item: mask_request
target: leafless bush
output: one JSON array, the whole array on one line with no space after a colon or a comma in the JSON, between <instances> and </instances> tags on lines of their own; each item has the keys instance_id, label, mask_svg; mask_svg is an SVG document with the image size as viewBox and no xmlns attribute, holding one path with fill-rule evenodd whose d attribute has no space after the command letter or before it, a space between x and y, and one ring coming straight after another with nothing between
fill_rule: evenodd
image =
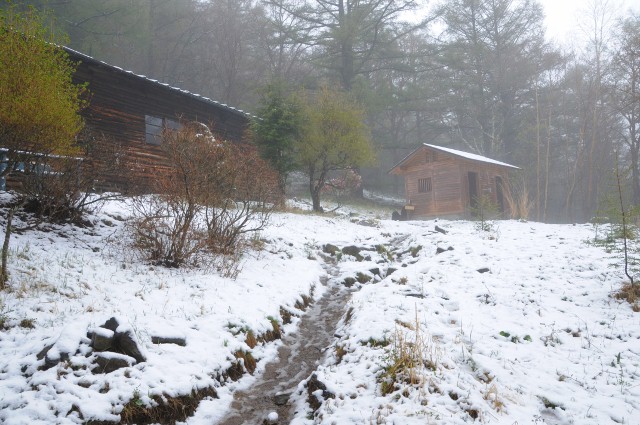
<instances>
[{"instance_id":1,"label":"leafless bush","mask_svg":"<svg viewBox=\"0 0 640 425\"><path fill-rule=\"evenodd\" d=\"M527 187L524 181L518 182L513 181L510 185L510 189L504 192L504 197L508 206L510 214L512 219L528 220L533 207L533 203L530 199Z\"/></svg>"},{"instance_id":2,"label":"leafless bush","mask_svg":"<svg viewBox=\"0 0 640 425\"><path fill-rule=\"evenodd\" d=\"M167 131L163 136L163 148L172 167L157 177L152 189L156 195L138 198L134 203L134 219L132 223L134 247L149 260L157 264L175 267L185 264L201 264L205 262L219 267L230 275L237 274L237 255L244 249L241 242L246 233L260 230L266 225L279 195L277 175L252 149L235 146L226 142L218 142L199 125L189 125L179 131ZM207 254L220 254L225 258L215 257Z\"/></svg>"},{"instance_id":3,"label":"leafless bush","mask_svg":"<svg viewBox=\"0 0 640 425\"><path fill-rule=\"evenodd\" d=\"M109 173L113 173L112 168L117 166L119 147L115 144L103 137L92 137L90 141L83 146L84 151L82 157L59 156L53 155L31 156L31 160L22 164L19 180L21 180L20 195L24 202L24 209L28 212L33 214L37 222L69 222L77 224L85 224L84 217L101 205L102 202L117 195L112 193L98 194L97 189L105 183L108 178Z\"/></svg>"}]
</instances>

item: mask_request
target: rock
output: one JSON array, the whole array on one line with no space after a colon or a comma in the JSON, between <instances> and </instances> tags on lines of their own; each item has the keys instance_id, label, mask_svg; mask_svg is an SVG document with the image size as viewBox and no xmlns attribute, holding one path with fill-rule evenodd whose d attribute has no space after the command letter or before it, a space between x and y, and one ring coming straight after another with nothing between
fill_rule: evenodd
<instances>
[{"instance_id":1,"label":"rock","mask_svg":"<svg viewBox=\"0 0 640 425\"><path fill-rule=\"evenodd\" d=\"M91 345L95 351L105 351L109 350L112 346L114 339L115 333L111 330L103 327L99 327L94 329L90 332L91 336Z\"/></svg>"},{"instance_id":2,"label":"rock","mask_svg":"<svg viewBox=\"0 0 640 425\"><path fill-rule=\"evenodd\" d=\"M439 232L446 235L447 233L447 231L437 225L435 225L435 231L438 232Z\"/></svg>"},{"instance_id":3,"label":"rock","mask_svg":"<svg viewBox=\"0 0 640 425\"><path fill-rule=\"evenodd\" d=\"M443 248L439 247L437 247L436 251L436 255L440 254L444 252L445 252L447 251Z\"/></svg>"},{"instance_id":4,"label":"rock","mask_svg":"<svg viewBox=\"0 0 640 425\"><path fill-rule=\"evenodd\" d=\"M122 368L133 366L137 361L133 358L123 354L108 352L101 352L96 355L95 362L97 366L92 371L94 374L99 373L109 373Z\"/></svg>"},{"instance_id":5,"label":"rock","mask_svg":"<svg viewBox=\"0 0 640 425\"><path fill-rule=\"evenodd\" d=\"M282 406L287 404L289 399L291 395L290 391L289 393L279 393L275 395L273 399L275 404L279 406Z\"/></svg>"},{"instance_id":6,"label":"rock","mask_svg":"<svg viewBox=\"0 0 640 425\"><path fill-rule=\"evenodd\" d=\"M68 325L63 328L60 334L55 342L38 353L37 357L44 358L45 362L40 368L46 370L62 362L68 361L70 357L79 352L81 344L89 344L90 341L86 339L86 327L74 323Z\"/></svg>"},{"instance_id":7,"label":"rock","mask_svg":"<svg viewBox=\"0 0 640 425\"><path fill-rule=\"evenodd\" d=\"M111 342L109 350L115 353L121 353L134 358L138 363L146 361L146 357L142 353L139 348L135 337L133 333L130 329L122 329L121 325L115 317L112 317L104 323L100 328L112 331L114 336Z\"/></svg>"},{"instance_id":8,"label":"rock","mask_svg":"<svg viewBox=\"0 0 640 425\"><path fill-rule=\"evenodd\" d=\"M36 355L37 360L41 360L44 359L45 363L39 367L39 370L47 370L57 365L58 364L58 360L54 360L49 357L48 354L54 344L50 344L46 346Z\"/></svg>"},{"instance_id":9,"label":"rock","mask_svg":"<svg viewBox=\"0 0 640 425\"><path fill-rule=\"evenodd\" d=\"M482 273L480 274L485 273L490 271L490 269L486 267L485 267L478 269L477 272Z\"/></svg>"},{"instance_id":10,"label":"rock","mask_svg":"<svg viewBox=\"0 0 640 425\"><path fill-rule=\"evenodd\" d=\"M392 274L397 271L397 268L390 267L388 268L387 269L385 278L386 277L387 277L391 275Z\"/></svg>"},{"instance_id":11,"label":"rock","mask_svg":"<svg viewBox=\"0 0 640 425\"><path fill-rule=\"evenodd\" d=\"M123 332L116 332L114 343L115 341L115 348L122 353L134 358L138 362L145 362L146 358L141 352L138 347L136 339L131 330L127 330Z\"/></svg>"},{"instance_id":12,"label":"rock","mask_svg":"<svg viewBox=\"0 0 640 425\"><path fill-rule=\"evenodd\" d=\"M335 398L335 394L328 391L325 384L318 380L317 375L314 373L309 379L306 384L308 397L307 400L310 406L314 412L319 409L323 401L329 398Z\"/></svg>"},{"instance_id":13,"label":"rock","mask_svg":"<svg viewBox=\"0 0 640 425\"><path fill-rule=\"evenodd\" d=\"M363 261L364 257L360 254L361 248L351 245L353 246L349 246L342 248L342 253L346 255L350 255L354 257L359 261Z\"/></svg>"},{"instance_id":14,"label":"rock","mask_svg":"<svg viewBox=\"0 0 640 425\"><path fill-rule=\"evenodd\" d=\"M356 283L356 279L352 277L348 277L344 279L343 283L346 287L350 288L351 287Z\"/></svg>"},{"instance_id":15,"label":"rock","mask_svg":"<svg viewBox=\"0 0 640 425\"><path fill-rule=\"evenodd\" d=\"M41 360L45 357L47 353L53 346L53 344L48 344L50 345L46 345L40 352L39 351L36 355L37 360Z\"/></svg>"},{"instance_id":16,"label":"rock","mask_svg":"<svg viewBox=\"0 0 640 425\"><path fill-rule=\"evenodd\" d=\"M186 346L186 338L184 337L176 337L156 336L152 336L150 341L154 344L175 344L183 347Z\"/></svg>"},{"instance_id":17,"label":"rock","mask_svg":"<svg viewBox=\"0 0 640 425\"><path fill-rule=\"evenodd\" d=\"M115 333L119 325L119 323L115 317L112 317L106 321L101 327L104 328L108 329L114 332Z\"/></svg>"},{"instance_id":18,"label":"rock","mask_svg":"<svg viewBox=\"0 0 640 425\"><path fill-rule=\"evenodd\" d=\"M335 255L336 251L337 252L341 250L336 246L332 244L324 244L322 250L323 248L323 252L331 255Z\"/></svg>"},{"instance_id":19,"label":"rock","mask_svg":"<svg viewBox=\"0 0 640 425\"><path fill-rule=\"evenodd\" d=\"M365 219L367 220L361 220L357 221L357 224L367 227L379 227L379 223L375 220L369 219Z\"/></svg>"},{"instance_id":20,"label":"rock","mask_svg":"<svg viewBox=\"0 0 640 425\"><path fill-rule=\"evenodd\" d=\"M369 269L369 271L372 275L377 276L375 275L380 276L380 269L378 268L371 268L373 269Z\"/></svg>"}]
</instances>

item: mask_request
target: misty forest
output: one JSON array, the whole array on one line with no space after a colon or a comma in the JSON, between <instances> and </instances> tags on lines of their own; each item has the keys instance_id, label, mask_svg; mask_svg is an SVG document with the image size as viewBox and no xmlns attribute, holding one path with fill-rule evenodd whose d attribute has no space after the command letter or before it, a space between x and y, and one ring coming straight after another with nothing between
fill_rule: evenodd
<instances>
[{"instance_id":1,"label":"misty forest","mask_svg":"<svg viewBox=\"0 0 640 425\"><path fill-rule=\"evenodd\" d=\"M551 41L542 0L0 0L0 391L0 424L340 425L357 424L639 424L640 412L640 11L621 10L621 0L577 0L582 10L566 26L576 29L569 41Z\"/></svg>"},{"instance_id":2,"label":"misty forest","mask_svg":"<svg viewBox=\"0 0 640 425\"><path fill-rule=\"evenodd\" d=\"M387 170L424 142L477 153L522 167L512 178L512 187L531 204L531 219L548 222L587 221L600 214L616 186L616 175L620 176L628 205L640 205L640 16L615 10L607 0L587 0L580 16L566 18L579 21L580 31L572 48L547 41L543 8L536 0L452 0L436 3L417 0L138 0L41 1L20 2L50 13L52 25L69 36L69 46L95 58L256 114L264 107L265 88L276 84L286 92L313 90L326 85L346 90L363 107L376 152L376 166L361 169L365 189L401 197L404 187L401 178L389 176Z\"/></svg>"}]
</instances>

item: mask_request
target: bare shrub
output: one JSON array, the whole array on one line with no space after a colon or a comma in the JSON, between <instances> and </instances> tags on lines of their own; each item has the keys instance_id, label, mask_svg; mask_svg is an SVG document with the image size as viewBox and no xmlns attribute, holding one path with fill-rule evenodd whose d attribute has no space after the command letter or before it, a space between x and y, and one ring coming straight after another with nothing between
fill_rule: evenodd
<instances>
[{"instance_id":1,"label":"bare shrub","mask_svg":"<svg viewBox=\"0 0 640 425\"><path fill-rule=\"evenodd\" d=\"M281 192L278 185L278 176L253 148L227 145L219 149L226 150L220 154L225 160L225 164L222 184L218 186L221 190L216 190L216 187L208 187L208 194L212 197L205 205L205 222L207 227L209 248L215 252L225 254L232 254L240 243L244 241L243 236L249 233L259 231L265 227L276 205L280 203Z\"/></svg>"},{"instance_id":2,"label":"bare shrub","mask_svg":"<svg viewBox=\"0 0 640 425\"><path fill-rule=\"evenodd\" d=\"M533 207L533 202L530 198L527 187L524 181L517 182L513 181L510 185L510 190L504 192L504 197L508 206L510 214L512 219L528 220Z\"/></svg>"},{"instance_id":3,"label":"bare shrub","mask_svg":"<svg viewBox=\"0 0 640 425\"><path fill-rule=\"evenodd\" d=\"M82 156L78 157L47 155L30 156L28 161L22 163L18 178L21 183L19 187L20 196L23 201L25 211L33 214L36 221L60 223L69 222L81 225L87 224L84 220L85 216L99 207L104 201L117 195L113 193L100 194L96 193L106 182L114 167L118 167L119 146L106 138L93 136L82 147ZM121 173L123 170L114 170Z\"/></svg>"},{"instance_id":4,"label":"bare shrub","mask_svg":"<svg viewBox=\"0 0 640 425\"><path fill-rule=\"evenodd\" d=\"M155 195L137 198L134 202L134 219L131 224L134 238L134 247L153 263L173 267L189 264L196 265L204 263L214 265L230 276L237 275L239 255L243 250L243 237L246 233L261 230L267 223L279 195L277 174L257 155L255 150L216 141L204 126L194 123L178 131L168 131L164 133L162 146L172 167L157 176L152 189ZM209 254L222 254L217 258Z\"/></svg>"},{"instance_id":5,"label":"bare shrub","mask_svg":"<svg viewBox=\"0 0 640 425\"><path fill-rule=\"evenodd\" d=\"M71 223L82 226L91 225L85 218L88 213L96 210L104 201L117 195L113 193L95 194L96 188L107 180L112 168L118 165L117 156L120 148L105 138L96 136L86 139L80 151L85 156L77 157L30 153L23 155L17 152L10 162L14 168L8 175L19 183L17 192L11 202L5 225L5 233L0 258L0 289L4 288L8 280L7 261L10 239L12 231L23 231L36 228L45 223ZM17 212L27 213L22 216L20 227L14 227L12 221Z\"/></svg>"}]
</instances>

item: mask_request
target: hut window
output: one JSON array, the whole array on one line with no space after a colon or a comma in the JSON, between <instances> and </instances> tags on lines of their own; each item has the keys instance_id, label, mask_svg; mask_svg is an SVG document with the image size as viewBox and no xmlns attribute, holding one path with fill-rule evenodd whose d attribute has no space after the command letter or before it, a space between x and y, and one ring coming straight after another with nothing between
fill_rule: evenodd
<instances>
[{"instance_id":1,"label":"hut window","mask_svg":"<svg viewBox=\"0 0 640 425\"><path fill-rule=\"evenodd\" d=\"M145 115L145 139L146 143L154 145L160 145L161 141L162 131L165 129L178 130L182 127L178 121L165 118L156 117L148 115Z\"/></svg>"},{"instance_id":2,"label":"hut window","mask_svg":"<svg viewBox=\"0 0 640 425\"><path fill-rule=\"evenodd\" d=\"M146 143L154 145L160 145L161 141L161 135L163 128L163 119L161 118L148 115L145 115L145 139Z\"/></svg>"},{"instance_id":3,"label":"hut window","mask_svg":"<svg viewBox=\"0 0 640 425\"><path fill-rule=\"evenodd\" d=\"M426 193L431 192L432 188L432 182L431 177L427 178L423 178L418 180L418 185L419 193Z\"/></svg>"}]
</instances>

